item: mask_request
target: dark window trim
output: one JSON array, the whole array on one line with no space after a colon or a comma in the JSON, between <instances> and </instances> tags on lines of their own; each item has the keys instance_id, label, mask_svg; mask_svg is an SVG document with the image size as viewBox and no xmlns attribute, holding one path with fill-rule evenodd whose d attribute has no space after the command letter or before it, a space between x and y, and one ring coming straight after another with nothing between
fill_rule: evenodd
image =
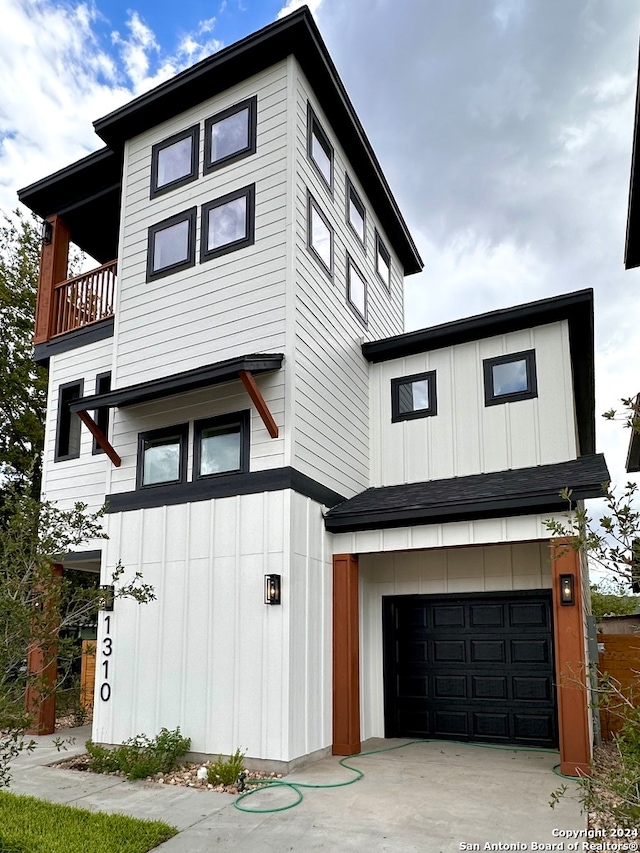
<instances>
[{"instance_id":1,"label":"dark window trim","mask_svg":"<svg viewBox=\"0 0 640 853\"><path fill-rule=\"evenodd\" d=\"M307 102L307 151L309 159L322 180L323 185L333 196L334 172L334 149L311 104ZM314 132L321 146L329 158L330 162L330 180L328 182L319 165L313 156L312 151L312 140Z\"/></svg>"},{"instance_id":2,"label":"dark window trim","mask_svg":"<svg viewBox=\"0 0 640 853\"><path fill-rule=\"evenodd\" d=\"M255 183L238 190L231 192L202 205L201 212L200 257L201 263L254 244L255 238ZM211 250L207 249L208 231L208 217L210 211L227 203L242 197L247 198L246 209L245 237Z\"/></svg>"},{"instance_id":3,"label":"dark window trim","mask_svg":"<svg viewBox=\"0 0 640 853\"><path fill-rule=\"evenodd\" d=\"M333 279L334 259L334 230L329 221L328 217L324 214L313 196L308 190L307 195L308 202L307 205L307 245L312 255L317 261L324 272L331 280ZM328 268L319 253L312 245L312 229L311 225L312 207L317 212L329 230L330 234L330 267Z\"/></svg>"},{"instance_id":4,"label":"dark window trim","mask_svg":"<svg viewBox=\"0 0 640 853\"><path fill-rule=\"evenodd\" d=\"M109 416L109 407L100 407L94 411L94 420L105 436L108 438ZM95 393L98 394L111 392L111 371L106 371L96 375L95 386ZM99 445L94 436L92 444L92 455L103 454L105 450Z\"/></svg>"},{"instance_id":5,"label":"dark window trim","mask_svg":"<svg viewBox=\"0 0 640 853\"><path fill-rule=\"evenodd\" d=\"M390 253L380 235L377 229L375 231L375 247L374 264L377 277L384 285L387 291L391 292L391 258ZM378 270L378 253L380 253L388 265L389 273L389 278L388 282L383 279Z\"/></svg>"},{"instance_id":6,"label":"dark window trim","mask_svg":"<svg viewBox=\"0 0 640 853\"><path fill-rule=\"evenodd\" d=\"M77 415L70 410L67 403L66 411L64 411L63 392L72 388L77 388L78 392L77 396L71 399L75 399L83 396L84 383L84 379L80 379L58 385L58 403L56 427L54 462L56 462L79 458L81 449L81 423ZM72 421L73 416L77 419L78 437L78 445L77 452L60 453L60 445L63 428L67 436L67 445L70 445Z\"/></svg>"},{"instance_id":7,"label":"dark window trim","mask_svg":"<svg viewBox=\"0 0 640 853\"><path fill-rule=\"evenodd\" d=\"M163 220L149 227L148 232L147 257L146 281L150 282L174 273L191 267L195 265L195 239L197 208L194 207ZM186 220L189 224L188 250L186 259L154 271L153 267L154 253L154 238L156 233L178 224Z\"/></svg>"},{"instance_id":8,"label":"dark window trim","mask_svg":"<svg viewBox=\"0 0 640 853\"><path fill-rule=\"evenodd\" d=\"M365 250L366 255L366 225L367 221L366 214L366 208L359 194L349 176L345 173L345 196L346 200L345 213L345 218L349 227ZM361 238L351 222L349 214L349 207L352 200L352 195L356 206L359 210L363 219L363 237Z\"/></svg>"},{"instance_id":9,"label":"dark window trim","mask_svg":"<svg viewBox=\"0 0 640 853\"><path fill-rule=\"evenodd\" d=\"M182 424L150 430L138 434L136 474L136 490L152 490L156 488L182 484L186 482L187 472L189 423ZM167 437L178 435L180 439L180 453L179 476L177 480L165 481L159 483L143 484L144 460L144 444L147 440Z\"/></svg>"},{"instance_id":10,"label":"dark window trim","mask_svg":"<svg viewBox=\"0 0 640 853\"><path fill-rule=\"evenodd\" d=\"M485 407L534 398L538 397L537 386L537 378L535 356L535 349L508 354L483 360ZM494 394L492 368L496 365L508 363L525 360L527 376L527 390L498 395Z\"/></svg>"},{"instance_id":11,"label":"dark window trim","mask_svg":"<svg viewBox=\"0 0 640 853\"><path fill-rule=\"evenodd\" d=\"M223 110L206 119L204 125L205 138L203 176L255 153L257 149L257 94ZM213 125L248 108L248 146L211 163L211 129Z\"/></svg>"},{"instance_id":12,"label":"dark window trim","mask_svg":"<svg viewBox=\"0 0 640 853\"><path fill-rule=\"evenodd\" d=\"M249 472L250 448L250 410L225 414L195 421L194 428L193 480L207 480L236 473L245 473ZM236 469L209 474L200 474L201 450L201 438L203 430L210 428L214 428L238 425L240 428L240 467Z\"/></svg>"},{"instance_id":13,"label":"dark window trim","mask_svg":"<svg viewBox=\"0 0 640 853\"><path fill-rule=\"evenodd\" d=\"M199 172L199 138L200 126L197 124L185 130L175 134L152 146L151 184L150 189L150 198L152 199L180 187L197 179ZM191 160L191 171L186 175L165 184L159 187L157 183L158 177L158 156L161 151L191 136L192 141Z\"/></svg>"},{"instance_id":14,"label":"dark window trim","mask_svg":"<svg viewBox=\"0 0 640 853\"><path fill-rule=\"evenodd\" d=\"M436 371L434 370L391 379L392 423L396 422L421 418L437 415L437 402ZM409 412L400 412L399 391L401 385L422 380L427 380L428 385L429 407Z\"/></svg>"},{"instance_id":15,"label":"dark window trim","mask_svg":"<svg viewBox=\"0 0 640 853\"><path fill-rule=\"evenodd\" d=\"M346 289L346 294L347 302L349 306L358 319L366 328L368 323L368 284L366 276L362 272L349 253L347 253L347 266ZM356 272L360 276L364 283L365 293L365 308L363 315L359 309L352 300L350 296L351 274L352 267Z\"/></svg>"}]
</instances>

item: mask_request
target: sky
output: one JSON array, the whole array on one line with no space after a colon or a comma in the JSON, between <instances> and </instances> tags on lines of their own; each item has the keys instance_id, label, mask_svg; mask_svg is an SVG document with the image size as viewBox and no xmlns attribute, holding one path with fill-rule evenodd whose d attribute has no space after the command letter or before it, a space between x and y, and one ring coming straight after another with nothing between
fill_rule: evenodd
<instances>
[{"instance_id":1,"label":"sky","mask_svg":"<svg viewBox=\"0 0 640 853\"><path fill-rule=\"evenodd\" d=\"M623 258L640 27L640 8L635 0L310 0L309 5L425 262L424 272L406 279L405 306L407 331L592 286L595 292L597 449L605 453L613 482L623 483L628 431L599 415L640 391L640 270L624 271ZM300 6L296 0L128 0L0 0L0 210L17 207L16 190L102 146L91 122L195 62Z\"/></svg>"}]
</instances>

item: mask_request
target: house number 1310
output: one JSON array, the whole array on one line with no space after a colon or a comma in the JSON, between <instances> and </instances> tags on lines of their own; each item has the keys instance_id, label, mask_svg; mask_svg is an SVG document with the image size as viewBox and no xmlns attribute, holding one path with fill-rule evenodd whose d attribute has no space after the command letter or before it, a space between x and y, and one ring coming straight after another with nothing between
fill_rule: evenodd
<instances>
[{"instance_id":1,"label":"house number 1310","mask_svg":"<svg viewBox=\"0 0 640 853\"><path fill-rule=\"evenodd\" d=\"M100 697L102 701L109 701L111 694L111 686L109 680L109 673L111 666L110 658L113 652L113 641L110 635L110 631L111 613L104 616L104 636L102 642L102 653L103 659L101 665L103 670L102 675L102 683L100 689Z\"/></svg>"}]
</instances>

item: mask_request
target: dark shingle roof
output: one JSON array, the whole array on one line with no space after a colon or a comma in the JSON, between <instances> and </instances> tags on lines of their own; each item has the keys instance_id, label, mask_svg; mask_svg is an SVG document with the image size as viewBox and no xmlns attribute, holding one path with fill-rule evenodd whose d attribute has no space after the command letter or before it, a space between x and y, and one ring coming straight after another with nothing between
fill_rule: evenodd
<instances>
[{"instance_id":1,"label":"dark shingle roof","mask_svg":"<svg viewBox=\"0 0 640 853\"><path fill-rule=\"evenodd\" d=\"M380 528L557 511L567 509L567 502L560 497L561 489L572 488L572 500L602 496L601 486L610 479L603 454L594 454L565 462L468 476L368 489L331 509L325 517L326 529L334 533Z\"/></svg>"}]
</instances>

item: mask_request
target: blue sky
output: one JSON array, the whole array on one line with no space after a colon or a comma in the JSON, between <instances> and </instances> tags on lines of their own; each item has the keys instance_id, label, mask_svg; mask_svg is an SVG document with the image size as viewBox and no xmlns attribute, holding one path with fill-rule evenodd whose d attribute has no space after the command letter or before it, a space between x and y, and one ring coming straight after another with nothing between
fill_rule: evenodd
<instances>
[{"instance_id":1,"label":"blue sky","mask_svg":"<svg viewBox=\"0 0 640 853\"><path fill-rule=\"evenodd\" d=\"M597 411L603 412L640 390L640 271L623 271L623 254L640 28L638 0L311 0L315 18L425 261L425 272L406 280L406 328L411 329L592 286L595 290ZM17 190L101 146L91 122L196 61L272 21L297 0L193 0L185 3L145 0L0 0L0 209L15 208ZM598 421L598 443L616 480L621 480L628 436L619 425Z\"/></svg>"}]
</instances>

